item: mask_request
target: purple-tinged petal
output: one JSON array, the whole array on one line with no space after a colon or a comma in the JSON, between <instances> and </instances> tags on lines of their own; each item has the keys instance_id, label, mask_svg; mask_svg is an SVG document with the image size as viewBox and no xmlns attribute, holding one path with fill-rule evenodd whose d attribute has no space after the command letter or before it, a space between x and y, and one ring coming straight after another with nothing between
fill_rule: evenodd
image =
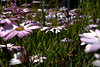
<instances>
[{"instance_id":1,"label":"purple-tinged petal","mask_svg":"<svg viewBox=\"0 0 100 67\"><path fill-rule=\"evenodd\" d=\"M85 43L99 43L98 39L96 38L89 39L87 38L80 38L81 41Z\"/></svg>"},{"instance_id":2,"label":"purple-tinged petal","mask_svg":"<svg viewBox=\"0 0 100 67\"><path fill-rule=\"evenodd\" d=\"M85 53L96 51L100 49L100 44L88 44L85 49Z\"/></svg>"},{"instance_id":3,"label":"purple-tinged petal","mask_svg":"<svg viewBox=\"0 0 100 67\"><path fill-rule=\"evenodd\" d=\"M29 34L30 34L30 33L26 31L22 31L25 37Z\"/></svg>"},{"instance_id":4,"label":"purple-tinged petal","mask_svg":"<svg viewBox=\"0 0 100 67\"><path fill-rule=\"evenodd\" d=\"M8 18L11 20L15 20L20 21L20 19L16 18Z\"/></svg>"},{"instance_id":5,"label":"purple-tinged petal","mask_svg":"<svg viewBox=\"0 0 100 67\"><path fill-rule=\"evenodd\" d=\"M5 18L4 20L1 20L0 24L1 22L1 24L6 22Z\"/></svg>"},{"instance_id":6,"label":"purple-tinged petal","mask_svg":"<svg viewBox=\"0 0 100 67\"><path fill-rule=\"evenodd\" d=\"M83 33L83 36L89 38L95 38L96 34L88 33Z\"/></svg>"},{"instance_id":7,"label":"purple-tinged petal","mask_svg":"<svg viewBox=\"0 0 100 67\"><path fill-rule=\"evenodd\" d=\"M4 37L4 41L5 41L14 37L17 33L16 31L14 31L10 32L7 36Z\"/></svg>"},{"instance_id":8,"label":"purple-tinged petal","mask_svg":"<svg viewBox=\"0 0 100 67\"><path fill-rule=\"evenodd\" d=\"M25 36L23 32L21 31L20 32L19 31L17 35L19 38L23 38Z\"/></svg>"},{"instance_id":9,"label":"purple-tinged petal","mask_svg":"<svg viewBox=\"0 0 100 67\"><path fill-rule=\"evenodd\" d=\"M7 31L1 31L0 33L0 37L4 37L10 33L12 31L5 30Z\"/></svg>"},{"instance_id":10,"label":"purple-tinged petal","mask_svg":"<svg viewBox=\"0 0 100 67\"><path fill-rule=\"evenodd\" d=\"M11 25L11 21L9 19L5 19L7 23L7 24Z\"/></svg>"},{"instance_id":11,"label":"purple-tinged petal","mask_svg":"<svg viewBox=\"0 0 100 67\"><path fill-rule=\"evenodd\" d=\"M91 63L95 66L100 67L100 60L95 60Z\"/></svg>"}]
</instances>

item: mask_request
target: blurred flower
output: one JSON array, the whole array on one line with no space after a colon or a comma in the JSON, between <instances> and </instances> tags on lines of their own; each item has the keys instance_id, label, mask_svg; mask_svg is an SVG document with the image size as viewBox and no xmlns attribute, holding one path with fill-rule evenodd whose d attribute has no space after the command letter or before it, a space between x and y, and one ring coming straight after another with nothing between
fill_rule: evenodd
<instances>
[{"instance_id":1,"label":"blurred flower","mask_svg":"<svg viewBox=\"0 0 100 67\"><path fill-rule=\"evenodd\" d=\"M48 31L55 32L56 34L62 30L64 30L62 29L66 30L65 26L59 26L55 27L51 26L53 27L44 27L40 30L42 31L46 31L45 33L49 32Z\"/></svg>"},{"instance_id":2,"label":"blurred flower","mask_svg":"<svg viewBox=\"0 0 100 67\"><path fill-rule=\"evenodd\" d=\"M78 15L77 14L78 9L74 9L69 11L69 15L74 16Z\"/></svg>"},{"instance_id":3,"label":"blurred flower","mask_svg":"<svg viewBox=\"0 0 100 67\"><path fill-rule=\"evenodd\" d=\"M15 52L13 56L15 57L13 58L8 62L10 62L10 66L11 65L21 64L22 63L19 58L23 55L19 52L16 54Z\"/></svg>"},{"instance_id":4,"label":"blurred flower","mask_svg":"<svg viewBox=\"0 0 100 67\"><path fill-rule=\"evenodd\" d=\"M93 61L92 60L92 64L95 66L100 67L100 54L94 54L94 56L98 59Z\"/></svg>"},{"instance_id":5,"label":"blurred flower","mask_svg":"<svg viewBox=\"0 0 100 67\"><path fill-rule=\"evenodd\" d=\"M26 49L25 50L24 48L22 53L20 52L14 53L14 58L13 58L9 61L10 63L10 65L14 65L18 64L27 63L29 59L28 57L28 53Z\"/></svg>"},{"instance_id":6,"label":"blurred flower","mask_svg":"<svg viewBox=\"0 0 100 67\"><path fill-rule=\"evenodd\" d=\"M85 48L85 53L96 51L100 49L100 32L97 28L95 31L91 30L89 31L92 33L87 33L79 34L80 38L81 36L80 40L82 41L81 45L83 45L87 44Z\"/></svg>"},{"instance_id":7,"label":"blurred flower","mask_svg":"<svg viewBox=\"0 0 100 67\"><path fill-rule=\"evenodd\" d=\"M100 44L87 44L85 48L85 53L87 53L99 50L100 48Z\"/></svg>"},{"instance_id":8,"label":"blurred flower","mask_svg":"<svg viewBox=\"0 0 100 67\"><path fill-rule=\"evenodd\" d=\"M13 12L9 11L5 11L7 12L3 12L3 14L11 14Z\"/></svg>"},{"instance_id":9,"label":"blurred flower","mask_svg":"<svg viewBox=\"0 0 100 67\"><path fill-rule=\"evenodd\" d=\"M41 1L34 1L31 3L41 3ZM43 1L42 2L43 4Z\"/></svg>"},{"instance_id":10,"label":"blurred flower","mask_svg":"<svg viewBox=\"0 0 100 67\"><path fill-rule=\"evenodd\" d=\"M31 31L31 34L33 29L37 29L42 28L40 26L36 25L35 25L32 23L29 24L21 23L18 27L17 23L15 26L13 23L13 28L9 30L7 30L0 32L0 37L4 37L4 41L5 41L12 38L16 35L20 38L24 38L22 37L27 36L28 33L29 35Z\"/></svg>"},{"instance_id":11,"label":"blurred flower","mask_svg":"<svg viewBox=\"0 0 100 67\"><path fill-rule=\"evenodd\" d=\"M84 29L87 31L92 28L98 27L98 25L94 24L89 24L91 25L86 25L88 26Z\"/></svg>"},{"instance_id":12,"label":"blurred flower","mask_svg":"<svg viewBox=\"0 0 100 67\"><path fill-rule=\"evenodd\" d=\"M12 51L12 49L16 49L17 50L21 49L21 46L20 45L14 46L14 44L9 43L6 45L0 45L1 51L3 51L3 48L6 47L7 47L8 52L9 51Z\"/></svg>"},{"instance_id":13,"label":"blurred flower","mask_svg":"<svg viewBox=\"0 0 100 67\"><path fill-rule=\"evenodd\" d=\"M20 11L26 13L31 11L27 8L24 8L23 11Z\"/></svg>"},{"instance_id":14,"label":"blurred flower","mask_svg":"<svg viewBox=\"0 0 100 67\"><path fill-rule=\"evenodd\" d=\"M0 21L1 24L6 23L10 25L11 25L11 21L8 19L4 19Z\"/></svg>"},{"instance_id":15,"label":"blurred flower","mask_svg":"<svg viewBox=\"0 0 100 67\"><path fill-rule=\"evenodd\" d=\"M59 11L65 11L69 9L67 8L65 8L65 6L62 7L61 8L60 6Z\"/></svg>"},{"instance_id":16,"label":"blurred flower","mask_svg":"<svg viewBox=\"0 0 100 67\"><path fill-rule=\"evenodd\" d=\"M31 3L40 3L40 1L34 1Z\"/></svg>"},{"instance_id":17,"label":"blurred flower","mask_svg":"<svg viewBox=\"0 0 100 67\"><path fill-rule=\"evenodd\" d=\"M11 0L0 0L3 1L7 1L7 2Z\"/></svg>"},{"instance_id":18,"label":"blurred flower","mask_svg":"<svg viewBox=\"0 0 100 67\"><path fill-rule=\"evenodd\" d=\"M39 13L40 11L41 13L42 9L38 9ZM46 12L46 9L43 9L43 11Z\"/></svg>"},{"instance_id":19,"label":"blurred flower","mask_svg":"<svg viewBox=\"0 0 100 67\"><path fill-rule=\"evenodd\" d=\"M91 19L87 21L92 22L95 20Z\"/></svg>"},{"instance_id":20,"label":"blurred flower","mask_svg":"<svg viewBox=\"0 0 100 67\"><path fill-rule=\"evenodd\" d=\"M98 17L96 20L96 23L99 23L100 21L100 19Z\"/></svg>"},{"instance_id":21,"label":"blurred flower","mask_svg":"<svg viewBox=\"0 0 100 67\"><path fill-rule=\"evenodd\" d=\"M80 40L85 43L88 44L100 43L100 32L97 28L95 31L91 30L90 29L90 33L87 33L79 34L80 38L81 36Z\"/></svg>"},{"instance_id":22,"label":"blurred flower","mask_svg":"<svg viewBox=\"0 0 100 67\"><path fill-rule=\"evenodd\" d=\"M20 6L31 6L31 4L23 4Z\"/></svg>"},{"instance_id":23,"label":"blurred flower","mask_svg":"<svg viewBox=\"0 0 100 67\"><path fill-rule=\"evenodd\" d=\"M63 13L57 13L58 20L57 18L58 22L60 20L64 20L64 18L66 18L65 14Z\"/></svg>"},{"instance_id":24,"label":"blurred flower","mask_svg":"<svg viewBox=\"0 0 100 67\"><path fill-rule=\"evenodd\" d=\"M33 56L35 55L31 56L30 57L29 61L34 63L41 62L42 64L43 60L48 59L45 57L39 57L39 54L37 55Z\"/></svg>"},{"instance_id":25,"label":"blurred flower","mask_svg":"<svg viewBox=\"0 0 100 67\"><path fill-rule=\"evenodd\" d=\"M70 39L67 40L66 38L59 40L62 42L70 42L72 40Z\"/></svg>"},{"instance_id":26,"label":"blurred flower","mask_svg":"<svg viewBox=\"0 0 100 67\"><path fill-rule=\"evenodd\" d=\"M16 13L17 11L17 7L16 3L11 3L11 7L13 12Z\"/></svg>"},{"instance_id":27,"label":"blurred flower","mask_svg":"<svg viewBox=\"0 0 100 67\"><path fill-rule=\"evenodd\" d=\"M12 18L8 18L4 19L2 18L0 22L0 24L8 24L9 25L16 24L15 20L16 22L16 20L19 21L20 21L20 19L13 17Z\"/></svg>"}]
</instances>

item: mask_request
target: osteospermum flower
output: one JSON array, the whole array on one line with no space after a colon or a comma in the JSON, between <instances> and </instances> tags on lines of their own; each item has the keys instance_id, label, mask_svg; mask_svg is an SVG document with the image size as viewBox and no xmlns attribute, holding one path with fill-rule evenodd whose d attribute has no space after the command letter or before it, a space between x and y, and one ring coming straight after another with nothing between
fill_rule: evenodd
<instances>
[{"instance_id":1,"label":"osteospermum flower","mask_svg":"<svg viewBox=\"0 0 100 67\"><path fill-rule=\"evenodd\" d=\"M100 32L97 28L95 31L90 30L91 33L85 33L78 35L81 36L80 40L82 41L81 45L83 45L87 44L85 48L85 51L86 53L96 51L100 49Z\"/></svg>"},{"instance_id":2,"label":"osteospermum flower","mask_svg":"<svg viewBox=\"0 0 100 67\"><path fill-rule=\"evenodd\" d=\"M49 32L48 31L55 32L56 34L62 30L64 30L62 29L66 30L65 26L58 26L56 27L44 27L40 30L42 31L46 31L45 33Z\"/></svg>"},{"instance_id":3,"label":"osteospermum flower","mask_svg":"<svg viewBox=\"0 0 100 67\"><path fill-rule=\"evenodd\" d=\"M21 23L18 27L17 23L15 26L13 23L13 28L9 30L7 30L0 32L0 37L4 37L4 41L5 41L12 38L16 35L20 38L24 38L23 37L28 35L28 33L29 35L31 31L31 34L33 29L38 29L42 27L35 25L34 24L34 23L27 24L23 23Z\"/></svg>"},{"instance_id":4,"label":"osteospermum flower","mask_svg":"<svg viewBox=\"0 0 100 67\"><path fill-rule=\"evenodd\" d=\"M85 43L88 44L100 43L100 30L96 29L95 31L91 30L90 29L90 33L87 33L79 34L80 38L81 36L80 40Z\"/></svg>"},{"instance_id":5,"label":"osteospermum flower","mask_svg":"<svg viewBox=\"0 0 100 67\"><path fill-rule=\"evenodd\" d=\"M21 48L20 44L19 46L14 46L14 44L9 43L6 45L0 45L1 51L3 51L3 48L6 47L7 47L8 51L12 51L12 49L16 49L17 50L21 49Z\"/></svg>"},{"instance_id":6,"label":"osteospermum flower","mask_svg":"<svg viewBox=\"0 0 100 67\"><path fill-rule=\"evenodd\" d=\"M41 57L37 56L40 54L37 55L33 56L35 55L31 56L30 57L29 61L34 63L41 62L42 64L43 60L48 59L45 57Z\"/></svg>"}]
</instances>

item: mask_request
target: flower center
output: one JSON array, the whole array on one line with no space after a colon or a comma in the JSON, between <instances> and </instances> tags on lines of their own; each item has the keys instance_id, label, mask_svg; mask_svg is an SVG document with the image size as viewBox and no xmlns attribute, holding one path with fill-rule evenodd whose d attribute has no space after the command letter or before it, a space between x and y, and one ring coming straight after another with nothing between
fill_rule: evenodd
<instances>
[{"instance_id":1,"label":"flower center","mask_svg":"<svg viewBox=\"0 0 100 67\"><path fill-rule=\"evenodd\" d=\"M40 58L36 57L35 56L34 60L38 60Z\"/></svg>"},{"instance_id":2,"label":"flower center","mask_svg":"<svg viewBox=\"0 0 100 67\"><path fill-rule=\"evenodd\" d=\"M18 31L24 30L23 29L23 27L21 26L17 26L19 27L15 29Z\"/></svg>"},{"instance_id":3,"label":"flower center","mask_svg":"<svg viewBox=\"0 0 100 67\"><path fill-rule=\"evenodd\" d=\"M52 27L55 28L57 28L57 26Z\"/></svg>"},{"instance_id":4,"label":"flower center","mask_svg":"<svg viewBox=\"0 0 100 67\"><path fill-rule=\"evenodd\" d=\"M94 37L98 38L100 37L96 36Z\"/></svg>"}]
</instances>

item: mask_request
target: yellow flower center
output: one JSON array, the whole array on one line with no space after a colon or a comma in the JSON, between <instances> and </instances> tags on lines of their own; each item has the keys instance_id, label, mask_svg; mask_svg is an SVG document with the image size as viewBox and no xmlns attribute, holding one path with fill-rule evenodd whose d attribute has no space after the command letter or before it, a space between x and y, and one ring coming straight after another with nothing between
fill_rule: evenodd
<instances>
[{"instance_id":1,"label":"yellow flower center","mask_svg":"<svg viewBox=\"0 0 100 67\"><path fill-rule=\"evenodd\" d=\"M23 29L23 27L21 26L17 26L19 27L15 29L18 31L24 30Z\"/></svg>"},{"instance_id":2,"label":"yellow flower center","mask_svg":"<svg viewBox=\"0 0 100 67\"><path fill-rule=\"evenodd\" d=\"M35 56L34 60L38 60L40 58L36 57Z\"/></svg>"},{"instance_id":3,"label":"yellow flower center","mask_svg":"<svg viewBox=\"0 0 100 67\"><path fill-rule=\"evenodd\" d=\"M52 27L55 28L57 28L57 26Z\"/></svg>"}]
</instances>

